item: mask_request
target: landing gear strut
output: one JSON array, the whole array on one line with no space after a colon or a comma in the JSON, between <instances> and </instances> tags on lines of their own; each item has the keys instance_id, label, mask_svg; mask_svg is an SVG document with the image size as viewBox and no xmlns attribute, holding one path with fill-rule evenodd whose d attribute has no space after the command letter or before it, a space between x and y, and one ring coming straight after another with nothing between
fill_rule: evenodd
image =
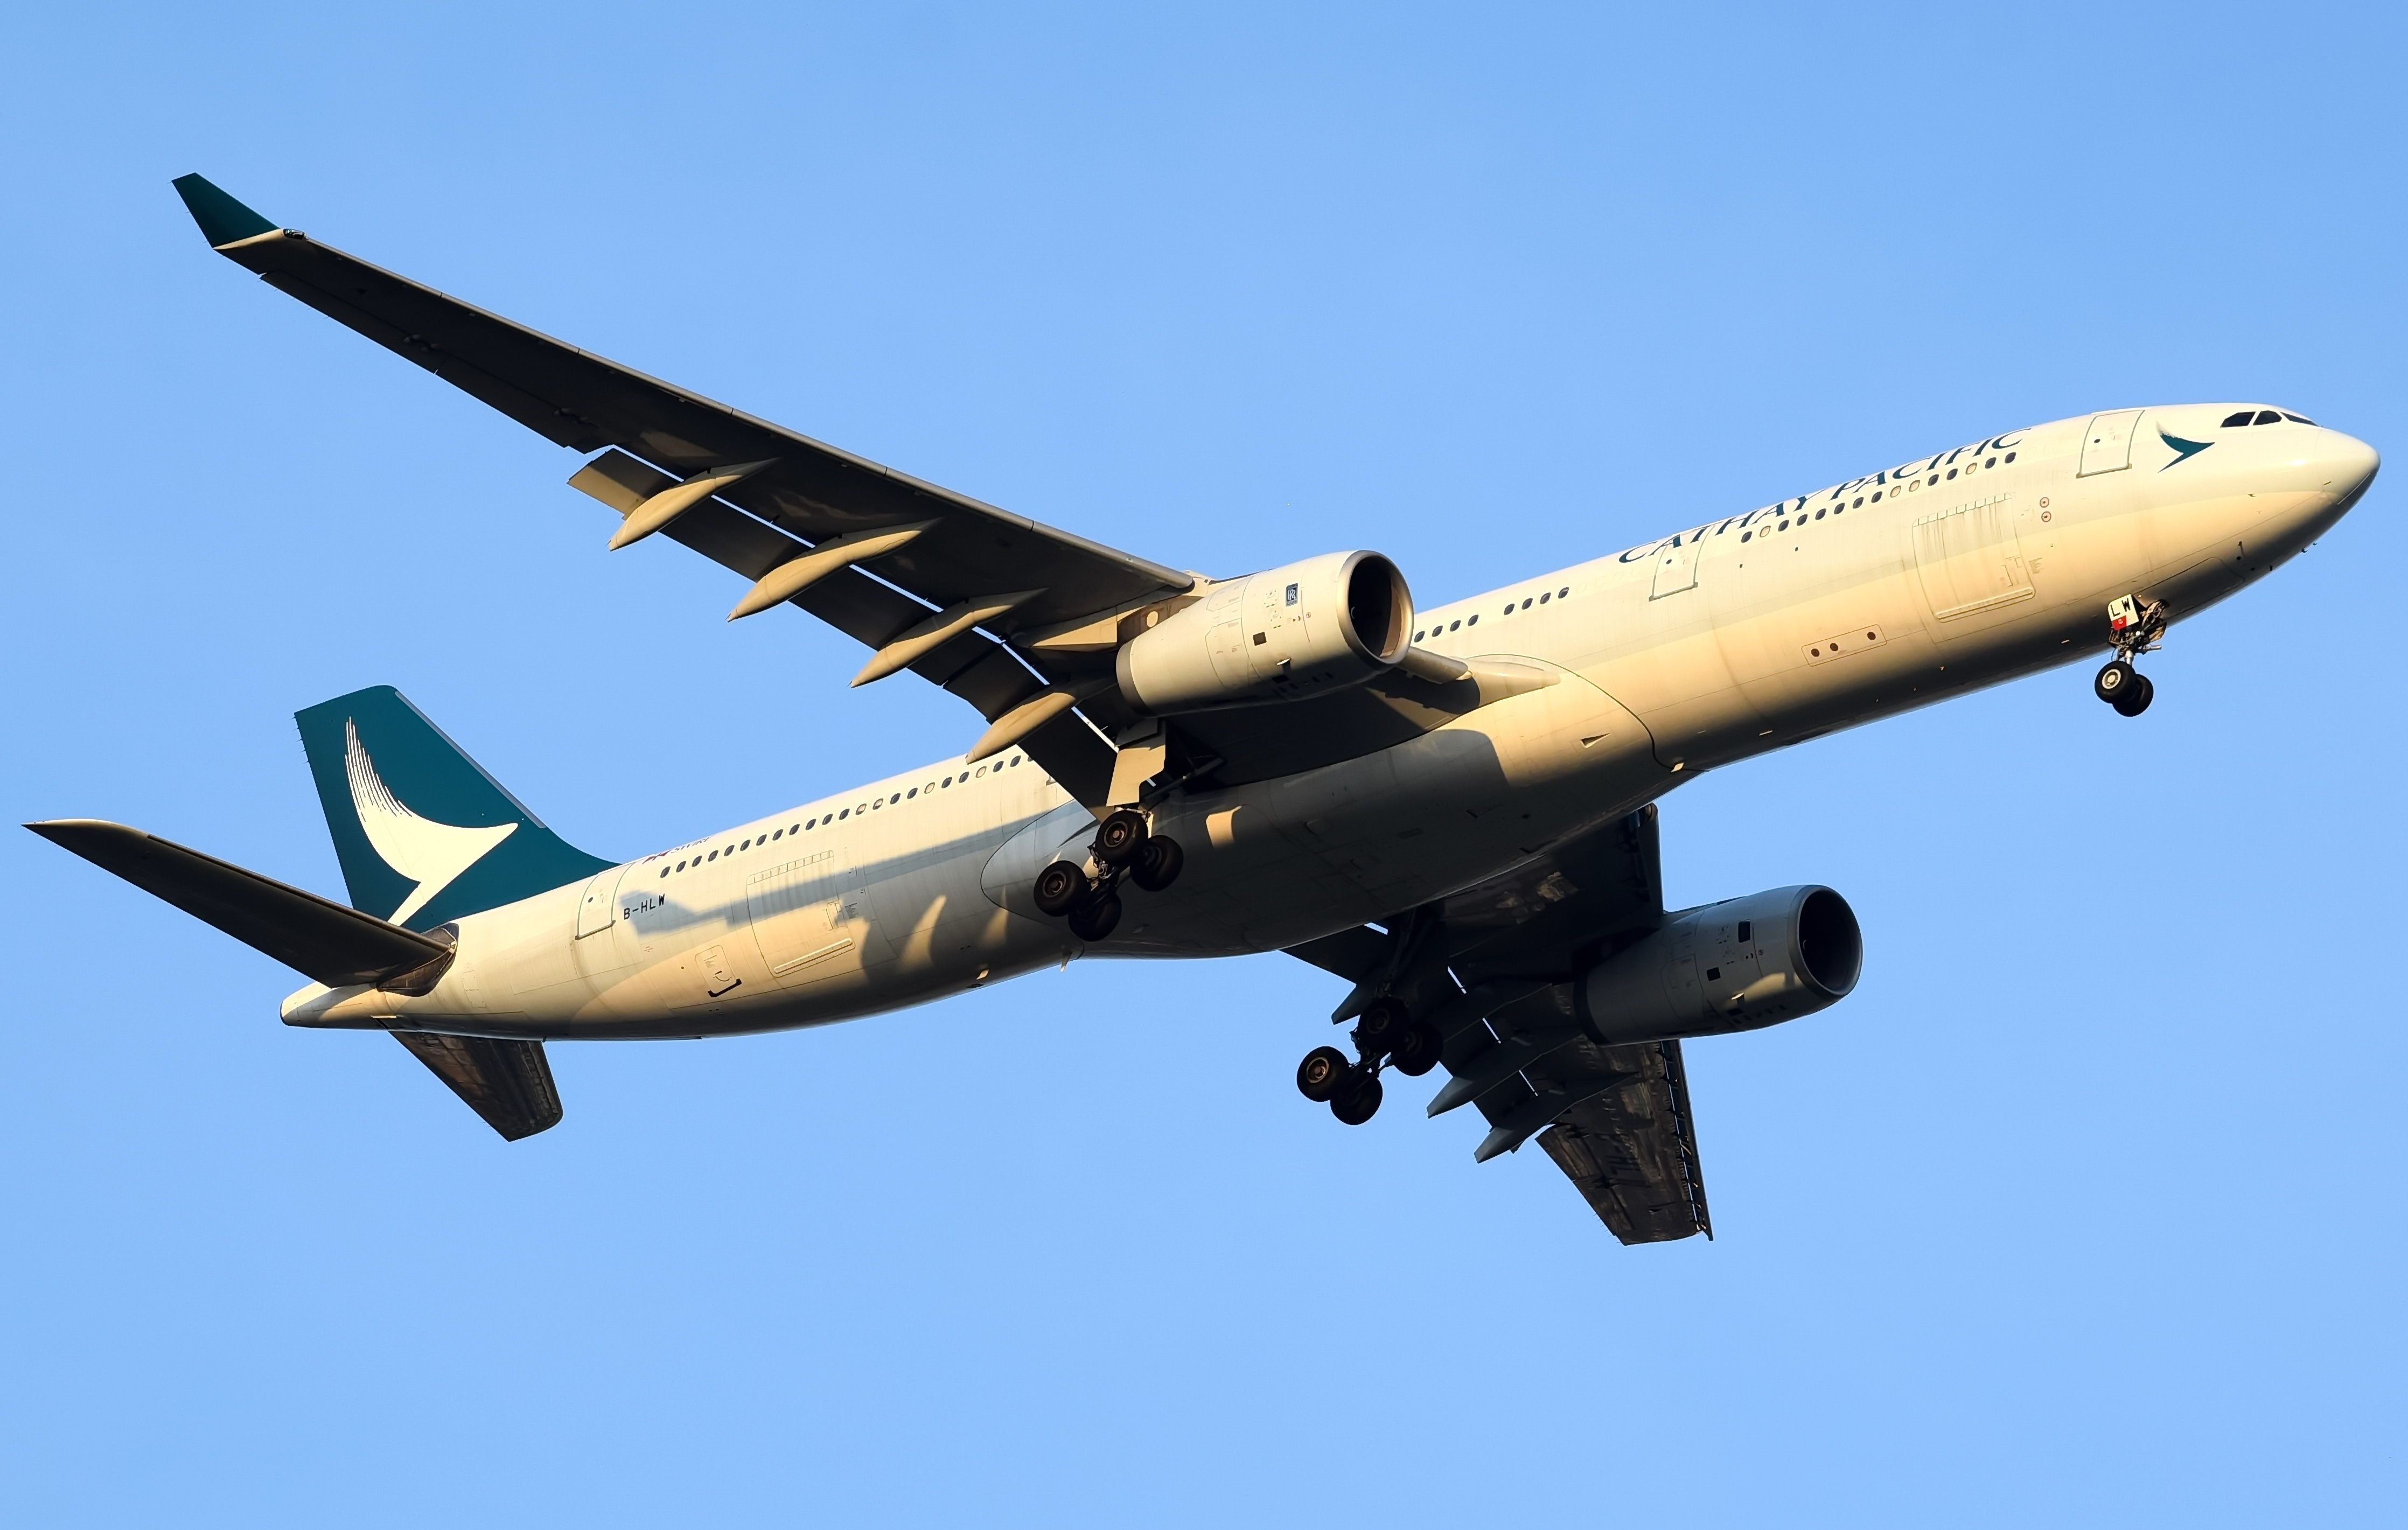
<instances>
[{"instance_id":1,"label":"landing gear strut","mask_svg":"<svg viewBox=\"0 0 2408 1530\"><path fill-rule=\"evenodd\" d=\"M1383 1065L1391 1065L1410 1078L1424 1075L1439 1063L1444 1038L1428 1021L1414 1019L1400 1000L1382 995L1366 1007L1351 1037L1358 1055L1352 1062L1336 1047L1321 1046L1309 1052L1297 1067L1297 1088L1309 1099L1328 1105L1337 1120L1348 1125L1362 1125L1377 1112L1384 1094L1378 1076Z\"/></svg>"},{"instance_id":2,"label":"landing gear strut","mask_svg":"<svg viewBox=\"0 0 2408 1530\"><path fill-rule=\"evenodd\" d=\"M2108 606L2108 617L2115 657L2099 671L2094 680L2094 694L2125 717L2137 717L2148 708L2154 697L2154 684L2135 668L2133 661L2142 653L2157 651L2170 618L2162 601L2143 601L2128 593Z\"/></svg>"},{"instance_id":3,"label":"landing gear strut","mask_svg":"<svg viewBox=\"0 0 2408 1530\"><path fill-rule=\"evenodd\" d=\"M1033 902L1047 917L1067 918L1070 932L1083 942L1096 943L1107 937L1116 926L1124 910L1117 888L1125 878L1147 892L1160 892L1173 883L1183 865L1183 852L1175 839L1151 833L1147 815L1135 808L1120 808L1106 816L1089 848L1089 862L1096 869L1067 860L1051 863L1039 875L1032 888Z\"/></svg>"}]
</instances>

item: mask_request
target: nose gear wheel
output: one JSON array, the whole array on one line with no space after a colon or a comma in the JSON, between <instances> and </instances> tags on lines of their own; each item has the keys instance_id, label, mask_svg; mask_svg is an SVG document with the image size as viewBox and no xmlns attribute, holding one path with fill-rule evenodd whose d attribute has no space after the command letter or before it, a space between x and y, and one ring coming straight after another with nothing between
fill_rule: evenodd
<instances>
[{"instance_id":1,"label":"nose gear wheel","mask_svg":"<svg viewBox=\"0 0 2408 1530\"><path fill-rule=\"evenodd\" d=\"M2110 604L2107 610L2114 656L2094 678L2094 694L2124 717L2136 717L2146 710L2154 697L2154 684L2135 668L2134 661L2140 654L2156 651L2169 623L2170 615L2163 602L2128 594Z\"/></svg>"}]
</instances>

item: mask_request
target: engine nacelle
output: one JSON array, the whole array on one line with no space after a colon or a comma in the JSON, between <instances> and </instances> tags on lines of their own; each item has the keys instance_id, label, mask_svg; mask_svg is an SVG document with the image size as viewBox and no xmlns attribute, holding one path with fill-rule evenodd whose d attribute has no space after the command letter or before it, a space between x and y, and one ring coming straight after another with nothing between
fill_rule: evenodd
<instances>
[{"instance_id":1,"label":"engine nacelle","mask_svg":"<svg viewBox=\"0 0 2408 1530\"><path fill-rule=\"evenodd\" d=\"M1756 1029L1821 1010L1851 993L1859 976L1863 953L1859 924L1844 898L1826 886L1799 886L1773 890L1690 910L1594 968L1575 987L1577 1012L1584 1024L1604 1044L1611 1045Z\"/></svg>"},{"instance_id":2,"label":"engine nacelle","mask_svg":"<svg viewBox=\"0 0 2408 1530\"><path fill-rule=\"evenodd\" d=\"M1331 553L1215 585L1207 595L1122 646L1115 661L1122 694L1148 713L1164 715L1252 703L1297 699L1364 682L1398 663L1410 646L1413 614L1409 588L1393 563L1373 551Z\"/></svg>"}]
</instances>

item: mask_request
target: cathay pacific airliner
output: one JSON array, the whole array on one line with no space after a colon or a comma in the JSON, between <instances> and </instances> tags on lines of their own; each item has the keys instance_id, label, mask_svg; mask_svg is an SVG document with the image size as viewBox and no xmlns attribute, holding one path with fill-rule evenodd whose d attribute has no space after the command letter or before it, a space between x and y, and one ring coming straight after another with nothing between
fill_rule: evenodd
<instances>
[{"instance_id":1,"label":"cathay pacific airliner","mask_svg":"<svg viewBox=\"0 0 2408 1530\"><path fill-rule=\"evenodd\" d=\"M1344 1047L1314 1046L1297 1067L1297 1091L1352 1125L1382 1107L1383 1075L1443 1074L1428 1113L1472 1108L1482 1161L1536 1141L1624 1243L1712 1235L1680 1043L1803 1019L1846 997L1864 962L1858 919L1831 887L1784 886L1680 910L1662 903L1656 799L1712 768L2039 671L2092 663L2099 702L2137 721L2155 698L2142 662L2170 632L2295 556L2360 500L2379 465L2369 445L2289 409L2254 400L2109 408L1982 436L1425 609L1389 558L1353 549L1226 578L1169 567L925 482L550 338L273 223L195 175L175 184L216 252L582 458L570 477L610 549L673 542L731 571L729 621L798 609L863 645L856 687L909 673L968 705L963 751L612 864L566 843L394 688L371 686L300 710L300 734L347 888L338 903L119 823L68 818L29 827L310 979L282 1004L287 1025L388 1031L506 1139L545 1131L562 1119L547 1042L719 1036L826 1023L923 1003L1086 955L1167 960L1283 951L1336 977Z\"/></svg>"}]
</instances>

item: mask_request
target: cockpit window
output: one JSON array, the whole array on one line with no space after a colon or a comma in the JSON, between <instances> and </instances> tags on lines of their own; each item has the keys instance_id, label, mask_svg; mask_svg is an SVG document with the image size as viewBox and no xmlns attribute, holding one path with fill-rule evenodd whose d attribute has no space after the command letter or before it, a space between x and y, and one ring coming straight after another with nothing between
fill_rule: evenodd
<instances>
[{"instance_id":1,"label":"cockpit window","mask_svg":"<svg viewBox=\"0 0 2408 1530\"><path fill-rule=\"evenodd\" d=\"M2294 414L2285 413L2283 418L2287 421L2306 425L2314 426L2315 422Z\"/></svg>"},{"instance_id":2,"label":"cockpit window","mask_svg":"<svg viewBox=\"0 0 2408 1530\"><path fill-rule=\"evenodd\" d=\"M2254 423L2261 425L2278 422L2282 417L2278 410L2263 409L2257 413Z\"/></svg>"},{"instance_id":3,"label":"cockpit window","mask_svg":"<svg viewBox=\"0 0 2408 1530\"><path fill-rule=\"evenodd\" d=\"M2254 416L2253 410L2243 410L2229 416L2221 422L2222 428L2244 427L2252 423Z\"/></svg>"}]
</instances>

